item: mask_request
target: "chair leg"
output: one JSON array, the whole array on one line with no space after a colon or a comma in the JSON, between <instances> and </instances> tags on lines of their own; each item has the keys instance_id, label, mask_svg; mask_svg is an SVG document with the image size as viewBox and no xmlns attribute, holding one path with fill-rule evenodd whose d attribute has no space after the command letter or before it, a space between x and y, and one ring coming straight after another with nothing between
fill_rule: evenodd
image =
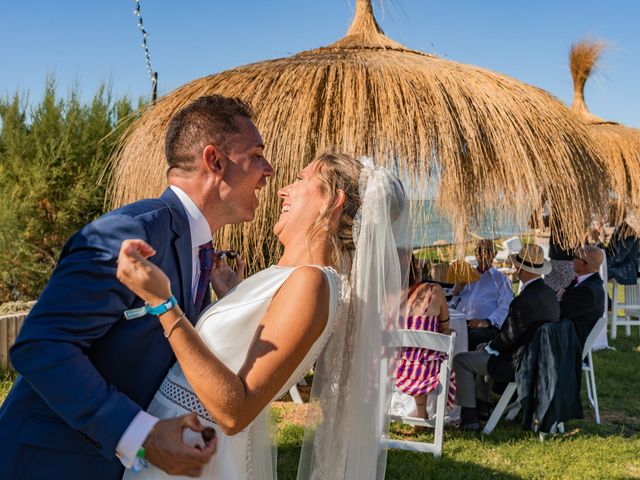
<instances>
[{"instance_id":1,"label":"chair leg","mask_svg":"<svg viewBox=\"0 0 640 480\"><path fill-rule=\"evenodd\" d=\"M448 394L450 373L449 362L447 358L440 364L440 372L438 378L439 382L436 400L435 418L434 441L433 445L434 447L433 454L435 458L441 457L443 439L444 419Z\"/></svg>"},{"instance_id":2,"label":"chair leg","mask_svg":"<svg viewBox=\"0 0 640 480\"><path fill-rule=\"evenodd\" d=\"M290 394L294 403L298 404L302 404L304 403L296 386L294 384L289 391Z\"/></svg>"},{"instance_id":3,"label":"chair leg","mask_svg":"<svg viewBox=\"0 0 640 480\"><path fill-rule=\"evenodd\" d=\"M629 314L626 314L625 317L625 321L627 322L625 326L625 332L627 337L629 337L631 334L631 326L629 322L631 321L631 318Z\"/></svg>"},{"instance_id":4,"label":"chair leg","mask_svg":"<svg viewBox=\"0 0 640 480\"><path fill-rule=\"evenodd\" d=\"M591 367L588 368L590 369L586 369L584 370L586 389L587 387L587 395L589 403L593 409L594 404L591 386L591 379L589 374Z\"/></svg>"},{"instance_id":5,"label":"chair leg","mask_svg":"<svg viewBox=\"0 0 640 480\"><path fill-rule=\"evenodd\" d=\"M483 430L483 434L488 435L493 431L504 412L509 404L512 397L516 390L516 386L517 386L515 382L510 382L507 386L498 403L492 413Z\"/></svg>"},{"instance_id":6,"label":"chair leg","mask_svg":"<svg viewBox=\"0 0 640 480\"><path fill-rule=\"evenodd\" d=\"M615 279L612 283L612 294L611 317L611 331L610 333L611 339L616 339L617 335L617 324L618 296L618 285Z\"/></svg>"},{"instance_id":7,"label":"chair leg","mask_svg":"<svg viewBox=\"0 0 640 480\"><path fill-rule=\"evenodd\" d=\"M589 374L591 386L593 401L593 405L596 423L600 424L599 406L598 403L596 386L595 373L591 351L588 355L590 369L589 370Z\"/></svg>"}]
</instances>

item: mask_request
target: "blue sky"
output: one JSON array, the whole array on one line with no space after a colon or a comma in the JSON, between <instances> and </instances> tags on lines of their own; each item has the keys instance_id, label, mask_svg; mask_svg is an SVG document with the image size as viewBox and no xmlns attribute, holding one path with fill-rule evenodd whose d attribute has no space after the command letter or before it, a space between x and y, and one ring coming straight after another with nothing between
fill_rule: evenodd
<instances>
[{"instance_id":1,"label":"blue sky","mask_svg":"<svg viewBox=\"0 0 640 480\"><path fill-rule=\"evenodd\" d=\"M378 21L389 36L412 48L498 71L545 89L568 103L573 98L567 58L570 45L586 35L610 41L612 48L604 60L602 71L587 84L587 102L592 112L605 118L640 128L640 97L637 86L640 76L640 0L540 0L536 1L494 0L374 0ZM344 35L353 16L354 0L237 0L233 1L175 0L142 0L143 20L150 35L149 44L153 66L159 73L161 95L193 79L247 63L284 56L333 42ZM88 98L102 81L110 81L114 94L135 97L149 95L150 87L132 0L79 1L75 0L0 0L0 96L12 95L17 91L28 92L32 101L41 96L46 74L55 74L60 93L64 95L76 81L80 84L84 98Z\"/></svg>"}]
</instances>

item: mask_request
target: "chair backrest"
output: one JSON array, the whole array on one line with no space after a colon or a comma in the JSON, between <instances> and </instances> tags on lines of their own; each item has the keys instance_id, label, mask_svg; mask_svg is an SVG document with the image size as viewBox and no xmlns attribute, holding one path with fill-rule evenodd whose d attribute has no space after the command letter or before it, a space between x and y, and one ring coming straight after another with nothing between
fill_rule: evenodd
<instances>
[{"instance_id":1,"label":"chair backrest","mask_svg":"<svg viewBox=\"0 0 640 480\"><path fill-rule=\"evenodd\" d=\"M452 360L456 332L453 332L449 335L426 331L401 329L391 334L387 333L387 338L385 343L389 346L396 347L411 347L424 348L444 353L448 355L449 361Z\"/></svg>"}]
</instances>

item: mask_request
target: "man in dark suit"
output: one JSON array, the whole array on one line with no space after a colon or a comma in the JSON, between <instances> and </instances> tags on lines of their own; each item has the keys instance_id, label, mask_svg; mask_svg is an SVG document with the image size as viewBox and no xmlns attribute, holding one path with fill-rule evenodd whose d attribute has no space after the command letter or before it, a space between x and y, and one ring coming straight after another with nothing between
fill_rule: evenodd
<instances>
[{"instance_id":1,"label":"man in dark suit","mask_svg":"<svg viewBox=\"0 0 640 480\"><path fill-rule=\"evenodd\" d=\"M480 350L460 353L454 357L453 368L456 374L457 389L456 393L458 405L462 406L461 419L461 428L471 430L480 430L480 422L477 410L477 397L484 402L489 402L489 385L484 380L484 376L488 375L495 380L502 382L514 381L514 364L531 340L536 329L545 322L557 322L560 318L560 310L555 292L542 281L541 276L550 272L551 268L549 261L545 259L542 249L537 245L525 245L517 255L511 255L511 260L518 273L518 277L522 283L520 293L512 302L506 319L495 337Z\"/></svg>"},{"instance_id":2,"label":"man in dark suit","mask_svg":"<svg viewBox=\"0 0 640 480\"><path fill-rule=\"evenodd\" d=\"M20 374L0 411L0 479L121 479L125 467L142 467L146 460L171 474L197 476L215 451L215 440L202 450L182 443L183 428L202 429L194 415L161 421L144 412L175 359L159 321L151 314L125 321L123 311L142 306L142 301L116 279L116 261L123 239L140 238L153 245L156 252L152 259L178 287L174 295L190 321L195 322L199 312L210 301L209 290L210 262L214 251L211 246L212 233L224 225L252 220L258 203L255 191L264 186L273 169L263 156L263 142L252 120L250 107L237 99L214 96L199 98L172 117L165 139L169 187L160 198L142 200L111 212L82 228L68 240L49 282L28 317L11 352L11 363Z\"/></svg>"},{"instance_id":3,"label":"man in dark suit","mask_svg":"<svg viewBox=\"0 0 640 480\"><path fill-rule=\"evenodd\" d=\"M602 279L598 273L604 258L604 252L592 244L575 250L573 261L573 267L576 277L566 289L559 292L561 313L561 317L572 320L581 343L584 347L586 339L598 320L604 313L605 292Z\"/></svg>"}]
</instances>

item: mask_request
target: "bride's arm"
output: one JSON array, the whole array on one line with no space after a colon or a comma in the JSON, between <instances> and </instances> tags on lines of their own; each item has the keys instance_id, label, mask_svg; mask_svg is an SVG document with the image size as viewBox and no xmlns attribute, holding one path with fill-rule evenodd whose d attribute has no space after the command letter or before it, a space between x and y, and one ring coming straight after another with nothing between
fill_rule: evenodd
<instances>
[{"instance_id":1,"label":"bride's arm","mask_svg":"<svg viewBox=\"0 0 640 480\"><path fill-rule=\"evenodd\" d=\"M329 288L323 272L314 267L301 267L292 273L276 294L258 328L248 352L245 362L237 374L228 369L208 348L188 321L179 318L183 313L177 306L159 317L183 371L198 397L225 433L234 434L244 429L272 399L285 384L324 329L328 318ZM118 278L148 303L156 305L165 301L170 295L170 285L164 274L140 254L140 244L128 243L137 241L128 241L123 244L119 261Z\"/></svg>"}]
</instances>

